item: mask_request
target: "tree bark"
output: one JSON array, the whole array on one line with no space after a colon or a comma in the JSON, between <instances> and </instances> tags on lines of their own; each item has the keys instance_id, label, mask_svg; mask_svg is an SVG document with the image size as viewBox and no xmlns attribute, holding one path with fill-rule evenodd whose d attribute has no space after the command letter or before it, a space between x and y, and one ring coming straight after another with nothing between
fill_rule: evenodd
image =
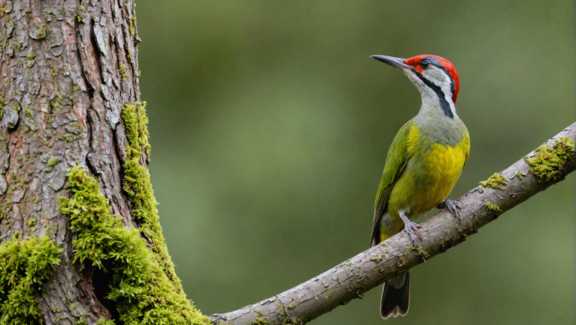
<instances>
[{"instance_id":1,"label":"tree bark","mask_svg":"<svg viewBox=\"0 0 576 325\"><path fill-rule=\"evenodd\" d=\"M63 249L59 264L53 274L34 294L46 324L75 324L82 319L89 324L95 324L100 318L111 319L113 314L104 301L101 287L106 287L106 276L96 279L94 266L73 263L74 255L69 217L59 212L57 197L71 197L65 186L66 178L72 167L80 165L90 172L99 181L102 191L109 200L112 213L122 218L125 225L139 226L139 221L131 217L131 204L123 190L122 167L125 162L127 141L120 113L126 103L134 103L140 100L136 18L134 0L0 0L0 49L1 53L0 102L3 115L0 125L0 190L1 198L0 243L5 243L15 236L24 240L36 236L47 236ZM141 164L145 166L147 162L147 152L143 152ZM93 280L103 282L94 290Z\"/></svg>"},{"instance_id":2,"label":"tree bark","mask_svg":"<svg viewBox=\"0 0 576 325\"><path fill-rule=\"evenodd\" d=\"M224 314L215 314L210 317L215 324L279 324L304 324L337 307L357 298L367 291L464 241L467 237L477 233L479 228L496 219L502 214L539 192L562 180L576 169L576 160L574 156L574 141L576 141L576 122L503 171L494 175L487 181L467 193L458 200L462 207L459 219L444 209L422 224L421 232L423 237L418 246L414 247L408 235L402 232L319 275L289 290L255 304Z\"/></svg>"}]
</instances>

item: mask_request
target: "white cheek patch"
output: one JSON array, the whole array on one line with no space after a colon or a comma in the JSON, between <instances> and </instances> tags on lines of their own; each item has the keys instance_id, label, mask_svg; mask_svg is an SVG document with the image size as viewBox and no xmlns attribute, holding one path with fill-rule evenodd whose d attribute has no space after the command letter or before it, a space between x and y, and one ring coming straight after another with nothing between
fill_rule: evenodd
<instances>
[{"instance_id":1,"label":"white cheek patch","mask_svg":"<svg viewBox=\"0 0 576 325\"><path fill-rule=\"evenodd\" d=\"M447 73L436 67L432 66L425 70L423 74L429 80L433 83L441 88L446 94L450 94L452 90L451 89L451 81L450 77L445 74ZM448 92L444 91L447 88Z\"/></svg>"},{"instance_id":2,"label":"white cheek patch","mask_svg":"<svg viewBox=\"0 0 576 325\"><path fill-rule=\"evenodd\" d=\"M432 81L439 86L446 81L446 76L444 72L437 68L433 66L431 66L423 72L424 76L428 77L428 79Z\"/></svg>"},{"instance_id":3,"label":"white cheek patch","mask_svg":"<svg viewBox=\"0 0 576 325\"><path fill-rule=\"evenodd\" d=\"M450 77L442 70L434 66L430 66L430 67L423 71L423 76L432 83L437 86L441 89L443 93L447 103L448 103L453 114L456 115L456 111L452 99L452 82Z\"/></svg>"},{"instance_id":4,"label":"white cheek patch","mask_svg":"<svg viewBox=\"0 0 576 325\"><path fill-rule=\"evenodd\" d=\"M452 84L450 76L443 70L434 66L430 66L420 74L414 69L402 69L403 72L419 90L422 97L423 107L435 107L440 108L450 119L457 115L452 97Z\"/></svg>"},{"instance_id":5,"label":"white cheek patch","mask_svg":"<svg viewBox=\"0 0 576 325\"><path fill-rule=\"evenodd\" d=\"M430 81L437 86L440 87L447 96L451 94L452 90L451 89L451 79L447 76L445 72L438 68L433 66L432 66L424 71L423 75Z\"/></svg>"}]
</instances>

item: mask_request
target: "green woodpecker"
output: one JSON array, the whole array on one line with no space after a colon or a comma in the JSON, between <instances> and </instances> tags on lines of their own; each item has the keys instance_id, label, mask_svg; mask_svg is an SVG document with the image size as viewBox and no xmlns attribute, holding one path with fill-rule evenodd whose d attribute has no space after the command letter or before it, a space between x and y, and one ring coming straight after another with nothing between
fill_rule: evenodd
<instances>
[{"instance_id":1,"label":"green woodpecker","mask_svg":"<svg viewBox=\"0 0 576 325\"><path fill-rule=\"evenodd\" d=\"M401 70L419 90L422 100L422 105L418 114L401 128L395 137L388 151L383 174L376 197L374 219L370 245L376 245L405 229L416 247L417 237L423 238L420 231L421 226L411 220L421 217L436 207L448 209L454 216L459 217L459 203L446 199L455 185L468 159L470 146L470 140L467 128L456 113L455 105L459 89L459 78L453 65L447 60L441 57L432 55L421 55L406 59L377 55L371 57ZM388 281L384 286L380 307L381 316L385 319L391 316L406 315L409 308L409 285L410 273L406 272Z\"/></svg>"}]
</instances>

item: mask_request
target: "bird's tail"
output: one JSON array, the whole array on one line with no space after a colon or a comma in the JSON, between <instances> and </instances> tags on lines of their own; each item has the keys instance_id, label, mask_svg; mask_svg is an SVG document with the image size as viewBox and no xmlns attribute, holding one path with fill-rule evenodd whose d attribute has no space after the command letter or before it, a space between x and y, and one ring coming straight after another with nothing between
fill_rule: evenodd
<instances>
[{"instance_id":1,"label":"bird's tail","mask_svg":"<svg viewBox=\"0 0 576 325\"><path fill-rule=\"evenodd\" d=\"M380 313L382 318L386 319L392 316L396 317L400 315L404 316L408 313L410 297L409 290L409 286L410 272L408 271L386 282L384 286L380 306Z\"/></svg>"}]
</instances>

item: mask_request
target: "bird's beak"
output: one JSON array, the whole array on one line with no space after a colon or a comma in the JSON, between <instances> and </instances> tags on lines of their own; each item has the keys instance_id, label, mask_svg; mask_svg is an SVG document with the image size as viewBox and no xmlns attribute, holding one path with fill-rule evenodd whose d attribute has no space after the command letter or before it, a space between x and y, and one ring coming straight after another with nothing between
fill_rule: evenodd
<instances>
[{"instance_id":1,"label":"bird's beak","mask_svg":"<svg viewBox=\"0 0 576 325\"><path fill-rule=\"evenodd\" d=\"M409 69L412 67L404 63L405 59L388 56L380 55L371 55L370 57L377 60L385 63L391 66L401 69Z\"/></svg>"}]
</instances>

